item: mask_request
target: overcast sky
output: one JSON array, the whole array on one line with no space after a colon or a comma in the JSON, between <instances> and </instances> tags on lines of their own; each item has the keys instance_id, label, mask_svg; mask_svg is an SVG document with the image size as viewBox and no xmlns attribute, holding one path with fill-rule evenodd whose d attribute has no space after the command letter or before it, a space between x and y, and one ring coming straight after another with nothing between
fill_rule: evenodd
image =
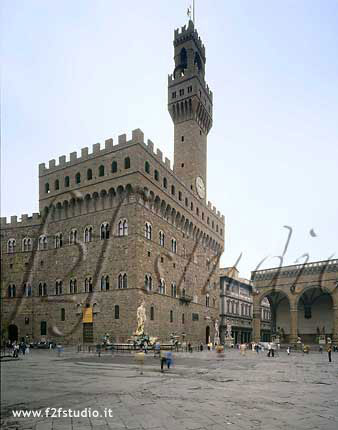
<instances>
[{"instance_id":1,"label":"overcast sky","mask_svg":"<svg viewBox=\"0 0 338 430\"><path fill-rule=\"evenodd\" d=\"M284 264L292 264L306 252L312 261L329 258L338 248L338 0L283 0L278 1L242 0L196 0L196 26L206 47L206 79L214 94L214 125L208 137L208 198L226 217L225 249L221 264L231 266L242 252L239 270L246 277L265 256L281 255L289 232L283 225L292 227L293 231ZM2 216L38 212L38 164L104 140L139 128L173 161L173 125L167 110L167 75L173 71L173 33L175 28L187 23L186 11L190 1L182 0L158 1L90 1L2 0L2 92L1 96L2 180ZM263 267L277 266L277 259L268 259Z\"/></svg>"}]
</instances>

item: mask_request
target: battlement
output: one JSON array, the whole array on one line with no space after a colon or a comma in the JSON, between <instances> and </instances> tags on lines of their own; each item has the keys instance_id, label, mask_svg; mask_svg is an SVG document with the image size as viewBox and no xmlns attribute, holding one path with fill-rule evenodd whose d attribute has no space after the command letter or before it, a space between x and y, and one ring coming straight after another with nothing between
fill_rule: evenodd
<instances>
[{"instance_id":1,"label":"battlement","mask_svg":"<svg viewBox=\"0 0 338 430\"><path fill-rule=\"evenodd\" d=\"M27 214L22 214L20 218L16 216L11 216L9 222L7 222L7 218L5 217L1 217L1 228L7 228L5 229L11 228L28 227L38 225L42 222L42 217L40 213L34 213L30 216Z\"/></svg>"},{"instance_id":2,"label":"battlement","mask_svg":"<svg viewBox=\"0 0 338 430\"><path fill-rule=\"evenodd\" d=\"M164 158L161 150L157 148L155 152L154 143L149 139L148 138L147 143L148 144L143 144L143 145L151 155L159 161L171 174L175 176L175 174L170 161L171 160L166 157ZM223 224L225 220L224 215L221 214L219 210L217 210L215 206L213 206L211 202L208 202L207 206L208 210L214 214ZM177 177L176 180L178 179Z\"/></svg>"},{"instance_id":3,"label":"battlement","mask_svg":"<svg viewBox=\"0 0 338 430\"><path fill-rule=\"evenodd\" d=\"M50 160L47 168L45 163L39 164L39 176L41 176L52 173L56 171L79 163L88 160L90 160L98 156L104 155L113 151L121 149L129 144L144 143L144 136L143 132L139 129L132 130L132 136L130 140L127 140L127 135L125 134L118 136L118 144L116 145L113 144L113 139L111 138L106 139L104 146L102 149L100 143L93 144L92 148L92 152L90 154L88 147L82 148L81 151L81 156L78 156L76 151L69 154L68 162L65 155L60 156L57 164L55 159Z\"/></svg>"},{"instance_id":4,"label":"battlement","mask_svg":"<svg viewBox=\"0 0 338 430\"><path fill-rule=\"evenodd\" d=\"M187 27L186 25L185 25L180 28L182 29L175 29L174 34L174 45L175 47L191 38L194 40L199 49L204 60L205 62L205 47L195 28L194 24L190 19Z\"/></svg>"}]
</instances>

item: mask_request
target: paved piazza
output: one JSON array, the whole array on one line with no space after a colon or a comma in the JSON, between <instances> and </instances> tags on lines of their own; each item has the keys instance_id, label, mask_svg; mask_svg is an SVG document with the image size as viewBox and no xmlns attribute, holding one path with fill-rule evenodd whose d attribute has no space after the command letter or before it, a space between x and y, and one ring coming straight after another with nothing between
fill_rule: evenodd
<instances>
[{"instance_id":1,"label":"paved piazza","mask_svg":"<svg viewBox=\"0 0 338 430\"><path fill-rule=\"evenodd\" d=\"M161 375L159 360L149 353L146 359L142 376L132 355L106 353L99 358L93 354L79 353L67 349L59 359L55 351L36 351L18 361L2 362L2 429L34 429L39 430L60 429L86 430L91 429L166 429L170 430L199 429L215 430L232 429L293 429L303 429L338 430L338 353L333 354L333 362L329 365L326 353L312 352L308 356L297 352L288 357L285 352L280 352L279 357L269 358L263 353L248 352L246 356L240 356L238 351L227 351L223 360L218 359L215 352L176 353L174 368ZM13 418L11 410L44 410L48 407L76 411L90 408L104 415L104 408L111 408L112 417L49 418Z\"/></svg>"}]
</instances>

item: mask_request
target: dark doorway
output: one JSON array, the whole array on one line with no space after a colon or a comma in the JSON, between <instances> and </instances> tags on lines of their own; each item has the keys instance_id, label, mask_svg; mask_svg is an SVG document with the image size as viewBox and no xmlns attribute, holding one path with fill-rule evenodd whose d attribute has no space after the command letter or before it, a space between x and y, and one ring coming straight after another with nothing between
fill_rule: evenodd
<instances>
[{"instance_id":1,"label":"dark doorway","mask_svg":"<svg viewBox=\"0 0 338 430\"><path fill-rule=\"evenodd\" d=\"M18 327L16 325L12 324L8 326L8 337L11 342L16 341L18 341Z\"/></svg>"},{"instance_id":2,"label":"dark doorway","mask_svg":"<svg viewBox=\"0 0 338 430\"><path fill-rule=\"evenodd\" d=\"M210 328L208 325L206 328L206 344L208 344L210 340Z\"/></svg>"},{"instance_id":3,"label":"dark doorway","mask_svg":"<svg viewBox=\"0 0 338 430\"><path fill-rule=\"evenodd\" d=\"M93 323L83 323L83 343L93 343Z\"/></svg>"}]
</instances>

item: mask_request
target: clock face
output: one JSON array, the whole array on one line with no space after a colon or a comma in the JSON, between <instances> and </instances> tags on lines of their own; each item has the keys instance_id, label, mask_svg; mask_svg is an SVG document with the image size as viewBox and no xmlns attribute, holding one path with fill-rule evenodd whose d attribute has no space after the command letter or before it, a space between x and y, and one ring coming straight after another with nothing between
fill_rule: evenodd
<instances>
[{"instance_id":1,"label":"clock face","mask_svg":"<svg viewBox=\"0 0 338 430\"><path fill-rule=\"evenodd\" d=\"M203 179L199 176L196 179L196 190L198 195L202 200L205 196L205 187Z\"/></svg>"}]
</instances>

